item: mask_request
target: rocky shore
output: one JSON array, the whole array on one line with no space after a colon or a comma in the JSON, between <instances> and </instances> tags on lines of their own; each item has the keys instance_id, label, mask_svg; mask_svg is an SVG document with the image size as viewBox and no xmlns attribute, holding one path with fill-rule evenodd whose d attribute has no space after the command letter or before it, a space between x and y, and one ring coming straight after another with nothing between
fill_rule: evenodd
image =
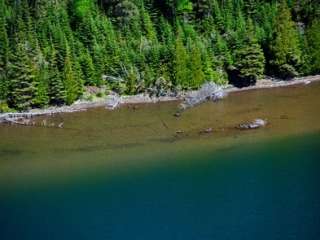
<instances>
[{"instance_id":1,"label":"rocky shore","mask_svg":"<svg viewBox=\"0 0 320 240\"><path fill-rule=\"evenodd\" d=\"M261 89L290 86L300 84L310 84L311 82L320 81L320 75L312 76L298 78L288 81L273 79L267 79L259 80L255 86L253 86L242 88L236 88L230 85L221 87L216 85L205 85L197 91L181 92L174 96L168 96L152 97L147 94L142 94L130 96L120 96L116 94L109 95L105 97L90 101L79 100L70 106L52 107L45 109L34 109L24 112L12 113L4 113L0 114L0 123L6 123L23 124L23 119L29 119L37 116L50 115L61 113L68 113L72 112L85 111L90 108L99 107L104 107L111 110L123 105L130 104L151 103L171 101L183 101L181 106L182 110L191 107L207 100L212 100L214 101L224 97L227 93L239 92L257 89Z\"/></svg>"}]
</instances>

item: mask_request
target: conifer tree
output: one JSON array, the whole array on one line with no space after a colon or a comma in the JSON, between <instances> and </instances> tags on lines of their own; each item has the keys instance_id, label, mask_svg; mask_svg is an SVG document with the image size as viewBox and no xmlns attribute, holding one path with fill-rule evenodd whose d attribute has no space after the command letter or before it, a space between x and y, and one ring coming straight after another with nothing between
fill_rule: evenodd
<instances>
[{"instance_id":1,"label":"conifer tree","mask_svg":"<svg viewBox=\"0 0 320 240\"><path fill-rule=\"evenodd\" d=\"M52 51L50 60L49 71L49 80L48 78L49 86L48 93L50 104L57 105L61 105L65 103L66 101L66 95L65 88L63 83L61 74L58 69L57 62L57 55L56 51L54 47L52 47Z\"/></svg>"},{"instance_id":2,"label":"conifer tree","mask_svg":"<svg viewBox=\"0 0 320 240\"><path fill-rule=\"evenodd\" d=\"M188 56L187 51L184 45L182 40L181 33L179 33L176 39L175 50L175 60L174 64L175 82L176 85L179 85L184 88L188 88L189 87L189 83L190 73L188 66Z\"/></svg>"},{"instance_id":3,"label":"conifer tree","mask_svg":"<svg viewBox=\"0 0 320 240\"><path fill-rule=\"evenodd\" d=\"M52 40L54 44L54 48L56 49L56 56L57 66L59 70L59 71L63 72L63 71L65 64L65 60L67 52L66 45L67 39L63 31L62 32L62 28L59 23L57 26L52 27L51 32L52 30Z\"/></svg>"},{"instance_id":4,"label":"conifer tree","mask_svg":"<svg viewBox=\"0 0 320 240\"><path fill-rule=\"evenodd\" d=\"M93 49L93 61L95 68L95 85L100 86L102 83L102 77L104 73L105 63L105 58L106 56L104 50L102 46L96 42L95 43Z\"/></svg>"},{"instance_id":5,"label":"conifer tree","mask_svg":"<svg viewBox=\"0 0 320 240\"><path fill-rule=\"evenodd\" d=\"M241 86L246 86L251 85L256 83L257 79L259 79L264 74L265 58L262 49L258 43L254 33L254 26L250 18L247 24L246 37L241 47L235 51L235 66L239 73L238 78L239 81L235 84Z\"/></svg>"},{"instance_id":6,"label":"conifer tree","mask_svg":"<svg viewBox=\"0 0 320 240\"><path fill-rule=\"evenodd\" d=\"M272 59L270 62L274 69L275 74L283 78L290 78L294 77L298 75L298 68L301 62L301 52L299 44L299 38L297 30L295 24L292 19L291 13L285 0L281 0L280 4L278 8L277 16L275 22L274 38L272 42L270 47L272 54Z\"/></svg>"},{"instance_id":7,"label":"conifer tree","mask_svg":"<svg viewBox=\"0 0 320 240\"><path fill-rule=\"evenodd\" d=\"M204 73L202 69L203 63L202 65L201 53L197 44L194 44L192 47L190 58L190 62L191 80L191 86L192 88L196 88L200 86L200 85L204 83L205 77Z\"/></svg>"},{"instance_id":8,"label":"conifer tree","mask_svg":"<svg viewBox=\"0 0 320 240\"><path fill-rule=\"evenodd\" d=\"M77 99L83 95L84 89L84 84L85 80L84 79L84 75L79 61L77 57L75 55L73 58L73 66L75 78L75 82L76 98Z\"/></svg>"},{"instance_id":9,"label":"conifer tree","mask_svg":"<svg viewBox=\"0 0 320 240\"><path fill-rule=\"evenodd\" d=\"M93 8L93 1L91 0L75 0L73 4L74 4L74 8L76 16L80 18L84 18L89 16Z\"/></svg>"},{"instance_id":10,"label":"conifer tree","mask_svg":"<svg viewBox=\"0 0 320 240\"><path fill-rule=\"evenodd\" d=\"M255 0L245 0L244 3L245 11L248 16L252 18L256 13L257 9L257 5Z\"/></svg>"},{"instance_id":11,"label":"conifer tree","mask_svg":"<svg viewBox=\"0 0 320 240\"><path fill-rule=\"evenodd\" d=\"M145 34L146 35L148 40L150 41L154 41L157 40L156 32L152 22L150 16L147 11L143 8L142 13L143 26Z\"/></svg>"},{"instance_id":12,"label":"conifer tree","mask_svg":"<svg viewBox=\"0 0 320 240\"><path fill-rule=\"evenodd\" d=\"M77 82L76 75L73 68L72 56L70 48L67 43L66 45L66 55L64 65L64 83L66 91L66 103L68 104L72 104L78 97L78 86Z\"/></svg>"},{"instance_id":13,"label":"conifer tree","mask_svg":"<svg viewBox=\"0 0 320 240\"><path fill-rule=\"evenodd\" d=\"M248 84L253 83L262 76L264 67L267 74L271 74L284 78L291 78L299 73L308 74L316 74L320 72L319 47L319 28L320 6L317 0L270 0L266 1L256 0L165 0L161 1L149 0L61 0L57 1L33 0L0 0L0 101L18 109L53 104L59 105L66 103L70 104L81 96L84 90L83 85L105 85L104 79L123 79L115 88L121 93L125 92L131 94L144 91L158 81L169 85L179 85L183 88L196 88L205 81L214 81L218 83L225 83L227 71L229 79L235 76L238 81ZM246 23L248 18L253 19L253 23ZM264 66L264 55L268 64ZM249 32L250 24L254 25Z\"/></svg>"},{"instance_id":14,"label":"conifer tree","mask_svg":"<svg viewBox=\"0 0 320 240\"><path fill-rule=\"evenodd\" d=\"M177 15L178 15L182 16L183 22L186 23L190 20L191 14L193 9L193 5L191 1L189 0L177 0L176 3L176 9Z\"/></svg>"},{"instance_id":15,"label":"conifer tree","mask_svg":"<svg viewBox=\"0 0 320 240\"><path fill-rule=\"evenodd\" d=\"M49 101L48 92L48 84L49 72L48 63L47 63L39 46L37 44L36 49L36 54L35 54L33 63L34 67L34 74L35 78L34 82L35 90L33 102L33 106L40 107L42 107L48 105Z\"/></svg>"},{"instance_id":16,"label":"conifer tree","mask_svg":"<svg viewBox=\"0 0 320 240\"><path fill-rule=\"evenodd\" d=\"M217 30L222 31L224 30L224 23L223 16L221 12L220 6L218 2L218 0L211 0L213 1L212 3L212 7L213 17L215 24L217 28Z\"/></svg>"},{"instance_id":17,"label":"conifer tree","mask_svg":"<svg viewBox=\"0 0 320 240\"><path fill-rule=\"evenodd\" d=\"M96 73L95 68L93 63L92 58L88 50L84 50L80 57L80 61L79 62L84 76L84 83L87 85L91 85L91 86L99 84L96 78Z\"/></svg>"},{"instance_id":18,"label":"conifer tree","mask_svg":"<svg viewBox=\"0 0 320 240\"><path fill-rule=\"evenodd\" d=\"M226 78L225 73L223 70L223 66L216 58L216 57L212 51L213 50L209 48L205 53L203 62L203 70L205 77L205 81L212 81L218 84L225 84L226 82Z\"/></svg>"},{"instance_id":19,"label":"conifer tree","mask_svg":"<svg viewBox=\"0 0 320 240\"><path fill-rule=\"evenodd\" d=\"M34 81L35 77L31 62L26 53L26 47L24 43L19 43L15 51L12 55L10 63L8 67L9 68L8 72L10 79L10 84L9 103L10 107L20 110L26 110L32 106L33 99L35 91Z\"/></svg>"},{"instance_id":20,"label":"conifer tree","mask_svg":"<svg viewBox=\"0 0 320 240\"><path fill-rule=\"evenodd\" d=\"M8 87L7 70L7 66L9 58L9 44L6 26L5 16L4 12L5 8L4 4L4 0L0 0L0 100L6 100L8 92Z\"/></svg>"},{"instance_id":21,"label":"conifer tree","mask_svg":"<svg viewBox=\"0 0 320 240\"><path fill-rule=\"evenodd\" d=\"M307 35L307 45L308 43L307 49L307 53L309 58L307 62L309 65L310 70L311 74L319 74L320 72L320 20L314 20L311 25L307 32L306 37Z\"/></svg>"}]
</instances>

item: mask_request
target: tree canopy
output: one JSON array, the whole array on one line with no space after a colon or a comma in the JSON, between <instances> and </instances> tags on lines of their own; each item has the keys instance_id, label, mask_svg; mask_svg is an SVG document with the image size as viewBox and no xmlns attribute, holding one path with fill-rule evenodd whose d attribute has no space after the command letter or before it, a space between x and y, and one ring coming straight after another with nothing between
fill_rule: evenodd
<instances>
[{"instance_id":1,"label":"tree canopy","mask_svg":"<svg viewBox=\"0 0 320 240\"><path fill-rule=\"evenodd\" d=\"M247 0L167 0L163 1L151 0L22 0L16 1L0 0L0 101L6 103L12 108L19 110L50 105L71 104L82 96L85 86L97 86L128 94L134 94L145 91L160 82L166 84L172 89L196 89L205 82L211 81L221 84L230 82L239 87L253 84L266 74L286 79L301 75L315 74L320 73L320 3L314 0Z\"/></svg>"}]
</instances>

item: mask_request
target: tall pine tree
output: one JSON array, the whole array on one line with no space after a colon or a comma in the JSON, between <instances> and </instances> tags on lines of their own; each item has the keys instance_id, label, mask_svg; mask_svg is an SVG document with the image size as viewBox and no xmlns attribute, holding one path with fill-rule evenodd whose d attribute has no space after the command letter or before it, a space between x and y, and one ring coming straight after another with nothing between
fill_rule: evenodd
<instances>
[{"instance_id":1,"label":"tall pine tree","mask_svg":"<svg viewBox=\"0 0 320 240\"><path fill-rule=\"evenodd\" d=\"M187 88L189 87L189 83L190 73L188 66L188 54L186 49L183 43L182 35L181 31L176 38L175 51L174 74L175 76L175 84L180 86L183 88Z\"/></svg>"},{"instance_id":2,"label":"tall pine tree","mask_svg":"<svg viewBox=\"0 0 320 240\"><path fill-rule=\"evenodd\" d=\"M31 107L33 102L34 92L35 94L34 70L30 60L26 52L26 44L19 43L15 51L12 55L10 63L8 68L9 68L10 85L9 100L9 106L19 110L25 110Z\"/></svg>"},{"instance_id":3,"label":"tall pine tree","mask_svg":"<svg viewBox=\"0 0 320 240\"><path fill-rule=\"evenodd\" d=\"M299 75L298 68L301 63L301 52L299 44L299 37L297 29L295 24L292 19L291 13L286 1L285 0L281 0L278 10L274 28L274 37L270 47L272 54L272 59L270 63L273 68L273 72L278 76L285 79L294 77Z\"/></svg>"},{"instance_id":4,"label":"tall pine tree","mask_svg":"<svg viewBox=\"0 0 320 240\"><path fill-rule=\"evenodd\" d=\"M235 64L236 70L238 74L234 80L234 84L240 86L247 86L255 84L258 79L262 77L264 73L265 61L264 53L259 45L255 36L254 27L251 19L249 19L247 25L245 36L246 36L244 41L241 45L240 48L235 51Z\"/></svg>"},{"instance_id":5,"label":"tall pine tree","mask_svg":"<svg viewBox=\"0 0 320 240\"><path fill-rule=\"evenodd\" d=\"M203 84L205 80L205 76L203 71L202 69L203 63L202 65L201 53L199 48L197 44L193 44L190 57L190 69L191 73L190 80L191 83L190 84L191 87L196 89L197 88L202 84Z\"/></svg>"},{"instance_id":6,"label":"tall pine tree","mask_svg":"<svg viewBox=\"0 0 320 240\"><path fill-rule=\"evenodd\" d=\"M307 35L307 53L309 57L307 63L309 66L311 75L312 74L319 74L320 72L320 19L318 20L314 20L311 25L307 32L306 37Z\"/></svg>"},{"instance_id":7,"label":"tall pine tree","mask_svg":"<svg viewBox=\"0 0 320 240\"><path fill-rule=\"evenodd\" d=\"M66 101L66 93L62 78L62 76L58 69L57 58L57 54L55 48L52 46L50 62L49 67L49 77L48 81L49 83L49 88L48 92L50 104L57 105L61 105L65 103Z\"/></svg>"},{"instance_id":8,"label":"tall pine tree","mask_svg":"<svg viewBox=\"0 0 320 240\"><path fill-rule=\"evenodd\" d=\"M8 86L9 84L7 76L7 68L9 57L9 44L6 26L5 12L4 14L5 9L4 0L0 0L0 100L6 100L8 92Z\"/></svg>"}]
</instances>

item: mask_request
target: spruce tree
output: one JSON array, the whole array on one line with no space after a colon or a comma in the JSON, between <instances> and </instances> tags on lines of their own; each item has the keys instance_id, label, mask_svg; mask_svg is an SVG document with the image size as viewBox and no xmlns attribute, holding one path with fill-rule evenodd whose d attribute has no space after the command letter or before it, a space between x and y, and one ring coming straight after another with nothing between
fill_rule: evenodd
<instances>
[{"instance_id":1,"label":"spruce tree","mask_svg":"<svg viewBox=\"0 0 320 240\"><path fill-rule=\"evenodd\" d=\"M312 74L319 74L320 72L320 20L314 20L311 25L307 32L306 37L307 35L307 49L308 59L307 64L309 64L310 72Z\"/></svg>"},{"instance_id":2,"label":"spruce tree","mask_svg":"<svg viewBox=\"0 0 320 240\"><path fill-rule=\"evenodd\" d=\"M49 69L49 80L48 78L49 86L48 93L50 104L57 105L61 105L65 103L66 101L66 94L64 85L62 80L62 76L58 69L57 60L57 55L56 51L54 47L52 47L52 51L50 60Z\"/></svg>"},{"instance_id":3,"label":"spruce tree","mask_svg":"<svg viewBox=\"0 0 320 240\"><path fill-rule=\"evenodd\" d=\"M246 86L250 85L255 84L257 80L263 76L264 72L265 63L265 59L264 54L255 36L253 24L250 18L247 24L246 37L240 48L235 51L235 66L238 72L238 78L234 84L240 86Z\"/></svg>"},{"instance_id":4,"label":"spruce tree","mask_svg":"<svg viewBox=\"0 0 320 240\"><path fill-rule=\"evenodd\" d=\"M190 20L193 8L193 5L191 1L189 0L177 0L176 3L176 9L177 15L183 16L182 17L182 19L184 23L186 23Z\"/></svg>"},{"instance_id":5,"label":"spruce tree","mask_svg":"<svg viewBox=\"0 0 320 240\"><path fill-rule=\"evenodd\" d=\"M191 83L192 84L190 84L192 88L197 88L202 84L204 83L205 77L204 73L202 69L203 63L202 65L201 53L199 48L196 43L192 47L190 58Z\"/></svg>"},{"instance_id":6,"label":"spruce tree","mask_svg":"<svg viewBox=\"0 0 320 240\"><path fill-rule=\"evenodd\" d=\"M16 49L12 55L9 66L8 65L9 70L10 84L9 103L10 107L12 107L18 110L25 110L31 107L33 102L33 99L35 91L34 81L35 77L34 74L34 70L30 60L26 52L26 47L24 43L19 43Z\"/></svg>"},{"instance_id":7,"label":"spruce tree","mask_svg":"<svg viewBox=\"0 0 320 240\"><path fill-rule=\"evenodd\" d=\"M218 0L212 0L212 6L213 18L218 31L224 31L224 21L220 6L218 2Z\"/></svg>"},{"instance_id":8,"label":"spruce tree","mask_svg":"<svg viewBox=\"0 0 320 240\"><path fill-rule=\"evenodd\" d=\"M72 56L70 48L67 43L66 45L66 55L64 65L64 83L66 91L66 103L68 104L72 104L78 97L78 86L77 82L76 75L73 68Z\"/></svg>"},{"instance_id":9,"label":"spruce tree","mask_svg":"<svg viewBox=\"0 0 320 240\"><path fill-rule=\"evenodd\" d=\"M273 68L274 73L278 76L285 79L294 77L299 75L298 68L301 62L301 52L299 44L299 36L295 24L292 19L291 13L285 0L282 0L278 8L277 16L275 22L274 33L274 37L270 47L272 54L272 59L270 63Z\"/></svg>"},{"instance_id":10,"label":"spruce tree","mask_svg":"<svg viewBox=\"0 0 320 240\"><path fill-rule=\"evenodd\" d=\"M84 75L79 61L77 57L74 54L73 61L73 66L75 78L75 82L76 98L77 99L83 95L84 89L84 84L85 80L84 79Z\"/></svg>"},{"instance_id":11,"label":"spruce tree","mask_svg":"<svg viewBox=\"0 0 320 240\"><path fill-rule=\"evenodd\" d=\"M47 62L44 57L42 52L39 46L36 46L36 53L34 56L34 63L33 61L34 69L33 67L34 71L35 81L34 79L35 92L33 102L33 106L39 107L43 107L48 105L49 101L48 92L48 85L49 71L49 67Z\"/></svg>"},{"instance_id":12,"label":"spruce tree","mask_svg":"<svg viewBox=\"0 0 320 240\"><path fill-rule=\"evenodd\" d=\"M252 18L256 14L257 10L257 5L256 0L245 0L244 3L245 11L248 16Z\"/></svg>"},{"instance_id":13,"label":"spruce tree","mask_svg":"<svg viewBox=\"0 0 320 240\"><path fill-rule=\"evenodd\" d=\"M142 19L144 32L147 37L148 40L151 41L156 41L157 39L156 32L153 24L151 20L150 16L147 11L143 8L142 13Z\"/></svg>"},{"instance_id":14,"label":"spruce tree","mask_svg":"<svg viewBox=\"0 0 320 240\"><path fill-rule=\"evenodd\" d=\"M261 48L263 48L267 63L265 67L267 73L286 78L294 76L300 72L306 74L319 74L319 19L320 13L318 0L270 0L266 1L256 0L165 0L161 1L149 0L62 0L56 1L34 0L0 0L0 100L9 102L11 106L20 105L22 101L17 101L20 95L26 96L21 92L14 96L10 92L21 88L29 90L27 105L19 108L47 105L49 95L50 104L72 103L82 94L84 85L94 85L99 86L106 84L101 76L107 75L123 79L116 88L131 94L145 90L161 78L168 84L179 85L185 88L196 88L205 80L225 83L226 71L234 73L238 80L250 79L251 84L263 74L263 57ZM253 19L254 25L252 32L248 33L247 17ZM18 80L29 84L17 85L18 74L29 76ZM51 61L53 43L55 55ZM18 60L17 55L24 56Z\"/></svg>"},{"instance_id":15,"label":"spruce tree","mask_svg":"<svg viewBox=\"0 0 320 240\"><path fill-rule=\"evenodd\" d=\"M226 74L223 69L223 64L216 59L216 57L212 51L213 50L209 48L205 53L203 63L203 70L205 77L205 81L211 81L216 83L217 84L225 84L226 82Z\"/></svg>"},{"instance_id":16,"label":"spruce tree","mask_svg":"<svg viewBox=\"0 0 320 240\"><path fill-rule=\"evenodd\" d=\"M188 56L187 51L183 43L182 36L181 38L182 33L179 33L176 39L175 50L174 72L175 76L175 85L179 85L183 88L187 88L189 87L189 83L190 73L188 66Z\"/></svg>"},{"instance_id":17,"label":"spruce tree","mask_svg":"<svg viewBox=\"0 0 320 240\"><path fill-rule=\"evenodd\" d=\"M7 68L9 57L9 44L6 26L5 14L4 13L5 8L4 4L4 0L0 0L0 100L6 100L8 92L8 87L9 83L7 77Z\"/></svg>"},{"instance_id":18,"label":"spruce tree","mask_svg":"<svg viewBox=\"0 0 320 240\"><path fill-rule=\"evenodd\" d=\"M100 86L102 83L102 77L105 71L105 59L106 55L104 50L102 46L96 42L95 43L93 47L93 56L92 58L95 69L95 85Z\"/></svg>"},{"instance_id":19,"label":"spruce tree","mask_svg":"<svg viewBox=\"0 0 320 240\"><path fill-rule=\"evenodd\" d=\"M92 58L88 50L84 50L81 54L79 62L84 76L84 81L85 85L94 86L94 85L98 85L99 82L97 81L95 68L93 63Z\"/></svg>"}]
</instances>

